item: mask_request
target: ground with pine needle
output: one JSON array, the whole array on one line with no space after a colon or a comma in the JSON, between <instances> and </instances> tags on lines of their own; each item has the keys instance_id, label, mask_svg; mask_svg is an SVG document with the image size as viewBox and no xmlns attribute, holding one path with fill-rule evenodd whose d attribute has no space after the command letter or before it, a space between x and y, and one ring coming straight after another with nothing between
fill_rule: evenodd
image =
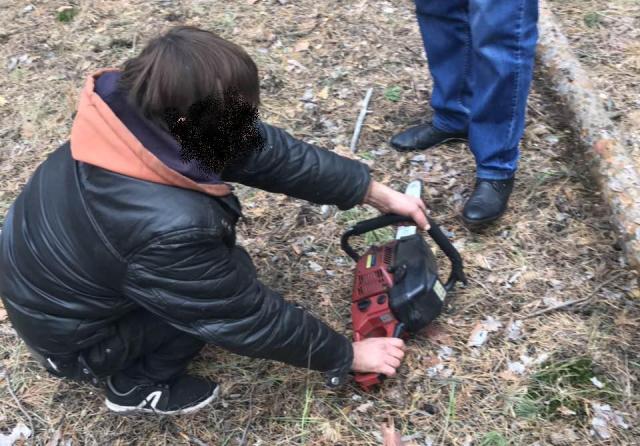
<instances>
[{"instance_id":1,"label":"ground with pine needle","mask_svg":"<svg viewBox=\"0 0 640 446\"><path fill-rule=\"evenodd\" d=\"M86 76L97 68L117 66L137 52L150 36L175 24L187 23L210 29L244 46L259 64L262 86L262 118L322 147L345 155L364 93L371 86L375 92L355 156L372 166L376 178L400 190L415 177L425 179L427 205L458 247L466 263L469 286L456 292L447 311L430 331L409 341L408 354L396 378L388 380L381 390L366 394L351 385L336 392L325 388L319 374L268 361L249 360L209 346L192 366L194 372L217 380L222 385L221 400L211 408L188 418L127 418L108 414L101 395L92 388L51 378L36 365L0 310L0 431L5 434L22 422L31 430L36 444L62 444L381 445L380 425L391 417L408 444L489 445L631 444L640 436L638 391L639 341L638 289L635 275L626 267L603 204L585 166L570 129L551 93L538 77L530 99L521 166L509 213L496 225L479 234L467 231L457 216L473 185L474 161L465 144L452 145L423 153L397 154L386 144L393 132L429 118L430 82L411 1L378 1L243 0L233 2L132 0L104 2L4 2L0 7L0 219L36 167L68 135L78 93ZM239 240L250 252L264 282L348 335L352 262L339 248L339 234L354 222L376 214L372 209L360 208L344 212L242 187L238 188L247 218L239 227ZM382 240L389 234L382 232L366 241ZM576 300L573 304L552 311L554 306Z\"/></svg>"}]
</instances>

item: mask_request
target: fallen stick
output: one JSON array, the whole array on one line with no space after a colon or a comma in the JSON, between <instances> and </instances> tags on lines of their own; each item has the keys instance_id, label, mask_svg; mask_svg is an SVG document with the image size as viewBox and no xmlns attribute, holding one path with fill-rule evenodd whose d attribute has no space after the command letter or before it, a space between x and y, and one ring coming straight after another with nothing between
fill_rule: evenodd
<instances>
[{"instance_id":1,"label":"fallen stick","mask_svg":"<svg viewBox=\"0 0 640 446\"><path fill-rule=\"evenodd\" d=\"M546 1L540 0L538 59L544 67L544 73L550 80L556 92L572 116L572 124L581 143L584 147L589 166L606 202L611 210L611 220L617 232L629 263L636 271L640 271L640 175L633 159L624 145L619 131L608 115L598 91L577 59Z\"/></svg>"},{"instance_id":2,"label":"fallen stick","mask_svg":"<svg viewBox=\"0 0 640 446\"><path fill-rule=\"evenodd\" d=\"M136 31L133 36L132 43L131 53L135 54L136 50L136 46L137 42L138 34Z\"/></svg>"},{"instance_id":3,"label":"fallen stick","mask_svg":"<svg viewBox=\"0 0 640 446\"><path fill-rule=\"evenodd\" d=\"M593 296L590 296L586 298L576 299L561 303L532 313L523 317L522 319L528 319L567 307L580 303L584 302Z\"/></svg>"},{"instance_id":4,"label":"fallen stick","mask_svg":"<svg viewBox=\"0 0 640 446\"><path fill-rule=\"evenodd\" d=\"M527 315L522 318L522 320L531 318L554 311L578 304L583 303L591 299L606 285L619 278L623 274L618 274L608 279L600 284L591 292L589 296L583 298L570 300L541 310L536 311Z\"/></svg>"},{"instance_id":5,"label":"fallen stick","mask_svg":"<svg viewBox=\"0 0 640 446\"><path fill-rule=\"evenodd\" d=\"M167 420L169 429L173 434L181 437L190 444L193 444L197 446L211 446L209 443L205 442L194 436L190 434L185 431L172 420ZM157 413L154 408L154 413L159 417L164 417Z\"/></svg>"},{"instance_id":6,"label":"fallen stick","mask_svg":"<svg viewBox=\"0 0 640 446\"><path fill-rule=\"evenodd\" d=\"M240 446L246 446L247 444L248 434L252 424L253 420L253 393L256 385L252 386L250 395L248 420L244 428L243 433L241 439L239 443Z\"/></svg>"},{"instance_id":7,"label":"fallen stick","mask_svg":"<svg viewBox=\"0 0 640 446\"><path fill-rule=\"evenodd\" d=\"M367 112L368 105L370 101L373 92L373 88L368 88L367 92L363 101L361 109L358 117L356 123L353 136L351 141L350 148L353 154L357 151L357 144L361 131Z\"/></svg>"},{"instance_id":8,"label":"fallen stick","mask_svg":"<svg viewBox=\"0 0 640 446\"><path fill-rule=\"evenodd\" d=\"M12 387L9 370L5 370L4 380L5 378L7 388L11 396L15 402L18 408L28 420L31 430L31 434L27 440L28 443L32 445L34 444L35 431L34 424L33 420L30 414L25 409L15 393Z\"/></svg>"}]
</instances>

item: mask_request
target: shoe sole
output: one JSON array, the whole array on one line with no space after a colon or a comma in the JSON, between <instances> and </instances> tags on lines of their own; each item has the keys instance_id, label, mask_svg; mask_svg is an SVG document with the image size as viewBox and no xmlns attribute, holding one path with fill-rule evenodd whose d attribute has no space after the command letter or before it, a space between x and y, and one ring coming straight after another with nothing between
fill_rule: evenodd
<instances>
[{"instance_id":1,"label":"shoe sole","mask_svg":"<svg viewBox=\"0 0 640 446\"><path fill-rule=\"evenodd\" d=\"M165 411L149 408L142 408L135 406L122 406L114 403L106 399L105 402L108 409L113 412L119 415L148 414L167 415L171 416L188 414L193 413L205 407L218 398L220 386L218 386L208 398L193 406L178 410L172 411Z\"/></svg>"},{"instance_id":2,"label":"shoe sole","mask_svg":"<svg viewBox=\"0 0 640 446\"><path fill-rule=\"evenodd\" d=\"M407 148L399 147L393 144L390 144L392 148L399 152L420 151L429 149L437 147L441 145L453 142L467 142L468 140L467 138L459 137L451 137L453 138L448 138L438 143L428 147L422 148Z\"/></svg>"}]
</instances>

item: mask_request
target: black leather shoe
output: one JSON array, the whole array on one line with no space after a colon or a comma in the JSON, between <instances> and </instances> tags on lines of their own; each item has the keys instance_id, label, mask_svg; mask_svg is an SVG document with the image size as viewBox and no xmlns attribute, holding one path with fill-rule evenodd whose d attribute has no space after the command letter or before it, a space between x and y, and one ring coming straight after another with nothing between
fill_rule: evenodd
<instances>
[{"instance_id":1,"label":"black leather shoe","mask_svg":"<svg viewBox=\"0 0 640 446\"><path fill-rule=\"evenodd\" d=\"M482 226L492 222L499 218L506 210L509 197L512 191L514 183L514 178L506 180L489 180L477 179L474 190L464 207L462 215L463 222L472 227Z\"/></svg>"},{"instance_id":2,"label":"black leather shoe","mask_svg":"<svg viewBox=\"0 0 640 446\"><path fill-rule=\"evenodd\" d=\"M405 151L424 150L438 145L443 143L455 141L467 141L467 133L454 133L446 132L436 129L431 123L427 123L406 129L392 137L390 141L391 146L398 151L404 152Z\"/></svg>"}]
</instances>

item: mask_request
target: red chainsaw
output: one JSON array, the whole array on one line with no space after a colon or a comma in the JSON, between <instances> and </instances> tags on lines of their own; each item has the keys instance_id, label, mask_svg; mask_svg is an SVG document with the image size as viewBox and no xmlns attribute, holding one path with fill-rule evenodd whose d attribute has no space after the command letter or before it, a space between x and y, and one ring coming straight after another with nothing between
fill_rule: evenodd
<instances>
[{"instance_id":1,"label":"red chainsaw","mask_svg":"<svg viewBox=\"0 0 640 446\"><path fill-rule=\"evenodd\" d=\"M345 232L341 239L341 247L356 263L351 310L354 342L373 337L406 337L423 329L442 312L447 293L452 291L457 281L467 284L461 257L456 249L434 221L428 217L430 227L428 233L451 262L452 268L446 284L440 280L435 255L414 226L402 226L397 229L396 239L381 246L370 246L363 255L359 255L348 242L350 238L392 225L414 222L410 218L392 214L388 214L360 222ZM355 380L366 392L383 381L384 375L373 373L356 373ZM418 180L409 184L405 193L420 197L422 192L422 182Z\"/></svg>"}]
</instances>

